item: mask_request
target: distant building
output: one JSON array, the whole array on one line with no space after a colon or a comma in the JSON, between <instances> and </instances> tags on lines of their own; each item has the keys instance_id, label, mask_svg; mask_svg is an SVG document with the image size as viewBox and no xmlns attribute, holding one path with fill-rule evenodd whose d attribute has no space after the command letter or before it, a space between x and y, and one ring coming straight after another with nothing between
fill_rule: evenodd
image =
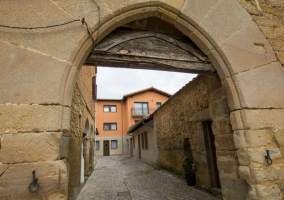
<instances>
[{"instance_id":1,"label":"distant building","mask_svg":"<svg viewBox=\"0 0 284 200\"><path fill-rule=\"evenodd\" d=\"M145 89L128 94L124 95L122 99L97 99L96 117L96 127L98 131L96 138L96 142L95 147L97 156L106 156L111 155L130 154L129 150L130 140L130 136L128 136L127 132L130 126L132 126L137 122L143 117L154 112L158 108L164 103L166 102L171 95L154 87L150 87Z\"/></svg>"}]
</instances>

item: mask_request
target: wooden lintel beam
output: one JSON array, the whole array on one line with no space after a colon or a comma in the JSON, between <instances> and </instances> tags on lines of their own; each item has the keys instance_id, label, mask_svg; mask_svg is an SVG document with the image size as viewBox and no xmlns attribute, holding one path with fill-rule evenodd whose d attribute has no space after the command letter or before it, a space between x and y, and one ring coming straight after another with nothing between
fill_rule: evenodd
<instances>
[{"instance_id":1,"label":"wooden lintel beam","mask_svg":"<svg viewBox=\"0 0 284 200\"><path fill-rule=\"evenodd\" d=\"M86 60L85 65L93 65L111 67L125 68L146 69L152 70L171 71L188 73L207 74L214 74L215 70L211 63L203 62L190 62L175 60L170 60L172 61L167 60L151 58L145 58L137 57L133 58L132 56L118 55L95 55L93 54Z\"/></svg>"}]
</instances>

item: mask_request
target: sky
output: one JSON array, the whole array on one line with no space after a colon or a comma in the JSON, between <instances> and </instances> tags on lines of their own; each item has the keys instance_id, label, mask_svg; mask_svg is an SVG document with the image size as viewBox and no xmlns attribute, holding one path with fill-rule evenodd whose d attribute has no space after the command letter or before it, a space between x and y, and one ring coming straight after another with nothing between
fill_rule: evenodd
<instances>
[{"instance_id":1,"label":"sky","mask_svg":"<svg viewBox=\"0 0 284 200\"><path fill-rule=\"evenodd\" d=\"M194 74L184 73L147 70L132 69L118 68L102 67L98 67L97 78L96 77L97 85L97 99L122 99L123 95L138 91L152 86L158 89L168 93L173 94L179 90L192 79L198 75Z\"/></svg>"}]
</instances>

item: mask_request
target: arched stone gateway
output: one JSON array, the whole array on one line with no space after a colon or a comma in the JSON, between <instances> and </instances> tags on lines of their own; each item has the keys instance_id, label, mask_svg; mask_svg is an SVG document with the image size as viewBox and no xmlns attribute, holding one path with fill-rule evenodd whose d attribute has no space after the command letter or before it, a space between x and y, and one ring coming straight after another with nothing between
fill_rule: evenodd
<instances>
[{"instance_id":1,"label":"arched stone gateway","mask_svg":"<svg viewBox=\"0 0 284 200\"><path fill-rule=\"evenodd\" d=\"M0 24L10 26L33 27L54 25L80 18L85 17L94 38L97 43L116 28L134 20L151 17L157 17L173 25L190 38L209 58L217 72L225 88L231 113L230 118L234 132L233 139L237 148L239 167L239 177L246 180L249 185L248 199L281 199L284 186L283 156L284 106L284 71L278 60L281 61L281 47L276 47L273 39L270 44L253 20L249 13L235 0L176 0L146 1L134 0L96 1L97 5L88 0L76 1L63 1L59 0L43 1L0 1ZM60 159L60 144L63 133L70 131L70 110L72 94L79 70L94 46L84 26L78 21L57 27L25 30L12 28L0 27L0 94L0 135L1 139L0 162L0 194L3 199L32 198L38 199L56 195L67 195L68 174L66 163ZM41 188L38 194L32 194L28 192L27 188L31 181L31 172L35 168L38 173ZM265 149L270 149L273 164L268 166L263 158L266 154ZM279 10L283 9L283 3L279 0L269 4ZM234 185L229 188L223 188L224 192L230 193ZM249 10L254 5L241 2ZM261 8L256 0L256 9L259 13ZM100 21L98 13L98 5L100 9ZM271 47L272 43L275 51Z\"/></svg>"}]
</instances>

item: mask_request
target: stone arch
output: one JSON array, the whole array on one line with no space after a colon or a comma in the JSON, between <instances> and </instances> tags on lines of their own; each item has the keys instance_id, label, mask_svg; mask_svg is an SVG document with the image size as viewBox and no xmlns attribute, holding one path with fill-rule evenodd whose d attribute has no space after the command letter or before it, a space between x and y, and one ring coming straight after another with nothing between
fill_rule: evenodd
<instances>
[{"instance_id":1,"label":"stone arch","mask_svg":"<svg viewBox=\"0 0 284 200\"><path fill-rule=\"evenodd\" d=\"M271 46L258 27L252 20L250 15L237 2L231 1L212 1L206 6L201 6L204 2L182 1L182 3L163 4L159 2L151 2L150 6L146 3L142 4L136 4L137 8L130 10L126 7L118 11L115 16L101 27L98 39L99 41L106 35L119 26L133 21L133 18L138 19L153 16L158 17L172 24L190 38L209 58L216 70L226 91L228 102L231 112L231 121L234 132L234 143L238 150L239 161L240 163L239 169L240 177L246 180L250 186L247 198L257 198L257 191L262 181L258 181L250 174L246 173L251 170L256 173L259 168L252 165L256 160L251 160L252 152L246 153L248 147L258 147L258 141L252 141L251 144L241 144L250 134L254 134L255 130L262 129L264 126L257 122L252 113L256 113L262 116L269 112L274 113L279 117L283 111L277 109L283 107L281 98L273 98L272 101L264 101L266 94L274 96L280 90L283 85L283 71L280 64L277 60ZM273 120L269 120L269 129L271 130L274 126ZM257 164L261 163L263 166L262 170L265 170L265 164L263 159L260 163L258 159ZM263 147L257 150L259 155L263 154ZM246 129L252 129L252 132L242 132ZM270 74L269 78L265 80L265 74ZM75 63L81 63L83 60L75 61ZM216 27L219 27L221 31L216 31ZM276 147L274 142L270 147ZM283 89L280 96L284 96ZM275 88L273 92L270 87ZM270 110L270 108L275 108L275 110ZM220 15L217 13L221 11Z\"/></svg>"},{"instance_id":2,"label":"stone arch","mask_svg":"<svg viewBox=\"0 0 284 200\"><path fill-rule=\"evenodd\" d=\"M90 134L90 130L89 119L87 118L85 122L84 133L84 137L89 135Z\"/></svg>"},{"instance_id":3,"label":"stone arch","mask_svg":"<svg viewBox=\"0 0 284 200\"><path fill-rule=\"evenodd\" d=\"M282 154L276 144L283 144L279 134L283 129L283 102L284 96L283 69L276 58L270 44L245 10L235 1L230 0L208 1L203 0L197 1L190 0L180 1L121 1L107 5L100 3L103 14L97 40L99 41L116 28L133 20L153 16L158 17L173 24L193 41L209 58L218 72L226 91L231 112L230 118L234 132L234 141L238 151L240 177L246 180L250 185L250 191L247 198L251 199L259 197L261 189L267 189L276 188L275 196L280 195L279 185L282 180L283 172L279 171L283 166L281 162ZM1 113L16 113L11 116L0 115L0 120L3 125L0 131L8 134L2 137L9 137L9 133L33 132L36 128L48 132L69 130L69 121L71 98L78 71L92 49L92 41L82 26L73 24L46 33L39 31L27 31L7 30L1 31L1 38L0 45L4 55L0 60L0 71L2 75L0 89L3 95L0 100L1 106ZM75 16L90 15L95 19L96 7L89 9L79 2L83 9L74 9L74 5L59 2L53 3L48 1L34 4L39 9L48 10L33 23L43 22L47 25L58 17L64 21ZM279 160L274 169L267 169L263 153L265 148L275 148L277 153L275 159ZM89 24L95 38L97 35L98 19ZM62 40L66 41L71 38L74 42L60 48L53 48ZM18 163L25 162L21 156L12 161L7 161L8 155L2 159L5 163ZM66 170L66 166L62 160L57 160L56 167L60 166ZM31 26L27 16L21 20L23 25ZM7 23L13 23L8 14L2 18ZM48 123L37 122L36 118L49 119ZM47 81L52 90L45 91ZM34 88L33 92L26 92L27 88ZM258 139L260 135L268 139L263 140ZM20 15L30 15L24 11ZM21 117L27 115L31 116L27 119ZM39 161L30 159L29 163ZM63 188L60 192L66 194Z\"/></svg>"}]
</instances>

